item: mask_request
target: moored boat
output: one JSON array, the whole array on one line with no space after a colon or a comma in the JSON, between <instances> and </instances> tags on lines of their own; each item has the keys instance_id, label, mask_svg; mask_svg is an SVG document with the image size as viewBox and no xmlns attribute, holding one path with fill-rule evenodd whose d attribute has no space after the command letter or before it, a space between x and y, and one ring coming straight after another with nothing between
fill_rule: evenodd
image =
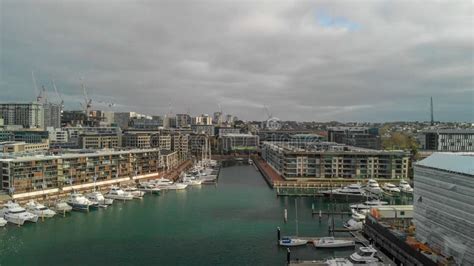
<instances>
[{"instance_id":1,"label":"moored boat","mask_svg":"<svg viewBox=\"0 0 474 266\"><path fill-rule=\"evenodd\" d=\"M305 245L309 242L307 240L296 237L283 237L283 238L279 240L279 245L282 246L298 246Z\"/></svg>"},{"instance_id":2,"label":"moored boat","mask_svg":"<svg viewBox=\"0 0 474 266\"><path fill-rule=\"evenodd\" d=\"M4 218L7 221L14 224L21 225L22 225L27 221L36 223L38 220L38 216L29 212L28 212L22 207L18 204L10 201L9 202L5 204L3 209L0 212L0 213Z\"/></svg>"},{"instance_id":3,"label":"moored boat","mask_svg":"<svg viewBox=\"0 0 474 266\"><path fill-rule=\"evenodd\" d=\"M134 197L131 193L123 191L121 188L114 186L109 190L110 191L103 196L106 198L108 198L116 200L133 200L134 198Z\"/></svg>"},{"instance_id":4,"label":"moored boat","mask_svg":"<svg viewBox=\"0 0 474 266\"><path fill-rule=\"evenodd\" d=\"M413 193L413 189L407 181L403 180L401 180L399 186L401 192L406 193Z\"/></svg>"},{"instance_id":5,"label":"moored boat","mask_svg":"<svg viewBox=\"0 0 474 266\"><path fill-rule=\"evenodd\" d=\"M25 206L28 212L32 213L39 216L39 217L48 218L54 217L56 214L56 212L52 210L51 210L42 204L39 203L33 200L30 200Z\"/></svg>"},{"instance_id":6,"label":"moored boat","mask_svg":"<svg viewBox=\"0 0 474 266\"><path fill-rule=\"evenodd\" d=\"M85 195L87 199L93 202L95 202L99 204L99 206L110 205L114 204L113 203L113 199L107 198L105 198L103 194L101 192L97 191L94 191Z\"/></svg>"},{"instance_id":7,"label":"moored boat","mask_svg":"<svg viewBox=\"0 0 474 266\"><path fill-rule=\"evenodd\" d=\"M99 204L90 201L83 195L79 193L73 193L67 198L66 203L69 204L72 208L73 210L84 211L88 211L92 208L97 208Z\"/></svg>"},{"instance_id":8,"label":"moored boat","mask_svg":"<svg viewBox=\"0 0 474 266\"><path fill-rule=\"evenodd\" d=\"M399 188L395 185L391 183L385 183L382 187L386 192L393 193L398 193L400 192L400 188Z\"/></svg>"},{"instance_id":9,"label":"moored boat","mask_svg":"<svg viewBox=\"0 0 474 266\"><path fill-rule=\"evenodd\" d=\"M133 195L133 198L138 199L142 199L144 197L145 193L145 192L138 189L138 188L130 186L127 187L123 189L124 191L129 193Z\"/></svg>"},{"instance_id":10,"label":"moored boat","mask_svg":"<svg viewBox=\"0 0 474 266\"><path fill-rule=\"evenodd\" d=\"M333 237L323 237L321 238L313 241L313 245L318 248L335 248L346 247L350 247L355 245L355 241L354 240L344 239L336 239Z\"/></svg>"}]
</instances>

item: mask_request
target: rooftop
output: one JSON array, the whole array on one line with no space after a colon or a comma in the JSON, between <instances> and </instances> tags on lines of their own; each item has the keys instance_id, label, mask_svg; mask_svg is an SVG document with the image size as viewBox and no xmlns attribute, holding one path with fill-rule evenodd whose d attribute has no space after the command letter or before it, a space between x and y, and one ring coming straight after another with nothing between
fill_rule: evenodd
<instances>
[{"instance_id":1,"label":"rooftop","mask_svg":"<svg viewBox=\"0 0 474 266\"><path fill-rule=\"evenodd\" d=\"M454 172L463 174L468 175L474 176L474 153L434 153L426 158L416 163L416 165Z\"/></svg>"}]
</instances>

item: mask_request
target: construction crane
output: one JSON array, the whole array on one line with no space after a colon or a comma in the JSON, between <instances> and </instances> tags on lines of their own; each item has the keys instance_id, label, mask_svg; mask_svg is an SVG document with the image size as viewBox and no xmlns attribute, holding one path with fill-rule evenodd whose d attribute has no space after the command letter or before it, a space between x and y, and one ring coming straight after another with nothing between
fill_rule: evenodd
<instances>
[{"instance_id":1,"label":"construction crane","mask_svg":"<svg viewBox=\"0 0 474 266\"><path fill-rule=\"evenodd\" d=\"M43 96L42 91L38 90L38 89L35 76L34 73L34 71L30 72L32 73L32 79L34 87L36 97L36 101L39 103L42 103L43 101ZM43 85L43 89L44 91L44 87Z\"/></svg>"},{"instance_id":2,"label":"construction crane","mask_svg":"<svg viewBox=\"0 0 474 266\"><path fill-rule=\"evenodd\" d=\"M264 105L264 110L268 118L267 119L265 123L265 127L268 129L273 130L279 130L281 127L280 119L276 117L273 116L266 105Z\"/></svg>"},{"instance_id":3,"label":"construction crane","mask_svg":"<svg viewBox=\"0 0 474 266\"><path fill-rule=\"evenodd\" d=\"M53 79L51 79L52 85L56 95L60 100L60 104L61 112L63 111L64 107L64 101L60 94L59 93L59 92L55 84L55 80Z\"/></svg>"},{"instance_id":4,"label":"construction crane","mask_svg":"<svg viewBox=\"0 0 474 266\"><path fill-rule=\"evenodd\" d=\"M92 107L92 99L88 97L87 91L82 78L81 79L81 86L83 91L84 99L84 104L81 103L81 105L83 108L87 117L89 117L90 112Z\"/></svg>"}]
</instances>

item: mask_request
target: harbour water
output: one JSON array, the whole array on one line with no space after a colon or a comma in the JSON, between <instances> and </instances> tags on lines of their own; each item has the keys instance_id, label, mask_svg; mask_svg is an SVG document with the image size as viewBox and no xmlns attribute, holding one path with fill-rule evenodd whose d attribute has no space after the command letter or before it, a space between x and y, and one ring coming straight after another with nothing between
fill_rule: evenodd
<instances>
[{"instance_id":1,"label":"harbour water","mask_svg":"<svg viewBox=\"0 0 474 266\"><path fill-rule=\"evenodd\" d=\"M142 200L135 200L131 202L117 202L111 207L86 213L74 212L66 217L56 217L37 224L26 224L20 228L10 225L0 229L0 265L146 265L150 264L165 265L286 265L286 248L277 247L276 227L280 226L283 234L295 235L295 225L294 198L283 197L277 198L274 191L269 188L260 174L253 166L242 165L222 168L218 184L189 188L184 191L173 191L163 192L160 196L148 195ZM326 199L316 198L298 198L299 236L328 236L328 218L323 218L320 223L317 217L313 218L311 214L311 205L315 204L315 209L327 210L329 205ZM317 250L309 245L305 247L292 249L292 257L319 259L330 257L350 255L354 250ZM340 226L347 217L335 216L336 226ZM283 223L284 208L288 208L288 223ZM348 236L341 232L340 236Z\"/></svg>"}]
</instances>

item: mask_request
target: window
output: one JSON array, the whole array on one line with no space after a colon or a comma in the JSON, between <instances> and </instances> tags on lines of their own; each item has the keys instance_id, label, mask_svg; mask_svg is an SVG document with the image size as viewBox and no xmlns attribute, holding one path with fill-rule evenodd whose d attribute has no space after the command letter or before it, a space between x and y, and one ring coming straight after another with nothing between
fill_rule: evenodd
<instances>
[{"instance_id":1,"label":"window","mask_svg":"<svg viewBox=\"0 0 474 266\"><path fill-rule=\"evenodd\" d=\"M400 215L403 216L405 215L405 211L400 211Z\"/></svg>"}]
</instances>

